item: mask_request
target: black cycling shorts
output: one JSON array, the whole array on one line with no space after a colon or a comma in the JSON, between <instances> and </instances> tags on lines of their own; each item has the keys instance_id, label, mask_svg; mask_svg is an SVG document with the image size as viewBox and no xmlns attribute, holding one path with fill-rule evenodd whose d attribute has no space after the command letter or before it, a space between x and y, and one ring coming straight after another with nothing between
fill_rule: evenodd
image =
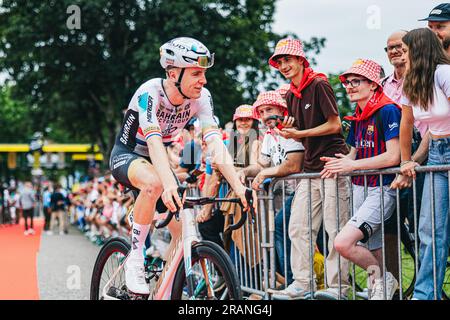
<instances>
[{"instance_id":1,"label":"black cycling shorts","mask_svg":"<svg viewBox=\"0 0 450 320\"><path fill-rule=\"evenodd\" d=\"M138 159L142 159L143 161L147 161L151 163L150 159L132 152L126 147L117 143L113 148L110 159L110 168L114 179L126 187L133 190L137 190L137 188L133 187L128 177L128 170L130 165L134 160Z\"/></svg>"},{"instance_id":2,"label":"black cycling shorts","mask_svg":"<svg viewBox=\"0 0 450 320\"><path fill-rule=\"evenodd\" d=\"M132 185L128 177L128 169L130 165L134 160L138 159L152 163L149 157L145 157L132 152L128 148L123 145L115 144L111 153L110 162L110 166L111 172L115 180L122 184L124 186L132 190L136 200L138 194L140 190ZM161 213L167 212L167 208L164 204L161 198L159 198L156 204L156 210ZM173 173L178 184L180 184L175 174Z\"/></svg>"}]
</instances>

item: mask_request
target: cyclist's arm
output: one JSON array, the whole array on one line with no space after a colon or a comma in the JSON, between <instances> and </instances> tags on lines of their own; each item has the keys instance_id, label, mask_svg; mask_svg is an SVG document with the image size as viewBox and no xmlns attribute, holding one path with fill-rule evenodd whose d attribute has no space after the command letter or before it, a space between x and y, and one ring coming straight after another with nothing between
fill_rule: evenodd
<instances>
[{"instance_id":1,"label":"cyclist's arm","mask_svg":"<svg viewBox=\"0 0 450 320\"><path fill-rule=\"evenodd\" d=\"M147 144L150 158L155 169L162 183L164 190L177 187L177 183L172 173L167 153L162 141L161 137L156 135L147 139Z\"/></svg>"}]
</instances>

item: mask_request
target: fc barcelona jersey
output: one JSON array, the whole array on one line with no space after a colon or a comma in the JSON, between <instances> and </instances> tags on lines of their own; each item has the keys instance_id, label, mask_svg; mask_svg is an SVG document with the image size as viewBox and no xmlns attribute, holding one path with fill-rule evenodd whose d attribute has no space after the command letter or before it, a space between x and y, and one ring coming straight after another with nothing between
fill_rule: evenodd
<instances>
[{"instance_id":1,"label":"fc barcelona jersey","mask_svg":"<svg viewBox=\"0 0 450 320\"><path fill-rule=\"evenodd\" d=\"M391 139L399 137L399 132L401 112L395 105L390 104L381 108L366 120L356 121L352 121L350 131L347 139L347 143L356 149L356 160L374 157L386 152L386 142ZM367 185L370 187L379 186L379 175L367 175ZM364 186L364 176L356 176L352 178L353 184ZM388 185L394 180L395 175L383 175L383 185Z\"/></svg>"}]
</instances>

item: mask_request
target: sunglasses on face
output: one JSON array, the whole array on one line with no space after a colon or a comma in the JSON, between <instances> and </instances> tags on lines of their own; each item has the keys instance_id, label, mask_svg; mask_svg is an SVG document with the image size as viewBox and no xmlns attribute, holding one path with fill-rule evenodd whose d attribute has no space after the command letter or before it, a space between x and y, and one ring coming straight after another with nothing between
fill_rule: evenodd
<instances>
[{"instance_id":1,"label":"sunglasses on face","mask_svg":"<svg viewBox=\"0 0 450 320\"><path fill-rule=\"evenodd\" d=\"M344 87L345 88L350 88L348 87L355 88L359 86L360 86L361 82L364 81L371 82L367 79L363 79L361 78L362 79L357 79L347 80L343 81L342 84Z\"/></svg>"}]
</instances>

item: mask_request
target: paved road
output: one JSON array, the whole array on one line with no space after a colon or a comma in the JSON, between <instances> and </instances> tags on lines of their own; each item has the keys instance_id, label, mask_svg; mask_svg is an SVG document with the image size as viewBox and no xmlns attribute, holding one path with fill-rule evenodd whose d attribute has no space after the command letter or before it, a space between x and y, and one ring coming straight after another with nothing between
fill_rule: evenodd
<instances>
[{"instance_id":1,"label":"paved road","mask_svg":"<svg viewBox=\"0 0 450 320\"><path fill-rule=\"evenodd\" d=\"M68 235L49 235L43 234L41 240L41 244L37 260L38 272L38 281L41 300L84 300L89 299L89 295L90 281L95 260L100 248L92 243L80 232L76 228L70 227Z\"/></svg>"}]
</instances>

